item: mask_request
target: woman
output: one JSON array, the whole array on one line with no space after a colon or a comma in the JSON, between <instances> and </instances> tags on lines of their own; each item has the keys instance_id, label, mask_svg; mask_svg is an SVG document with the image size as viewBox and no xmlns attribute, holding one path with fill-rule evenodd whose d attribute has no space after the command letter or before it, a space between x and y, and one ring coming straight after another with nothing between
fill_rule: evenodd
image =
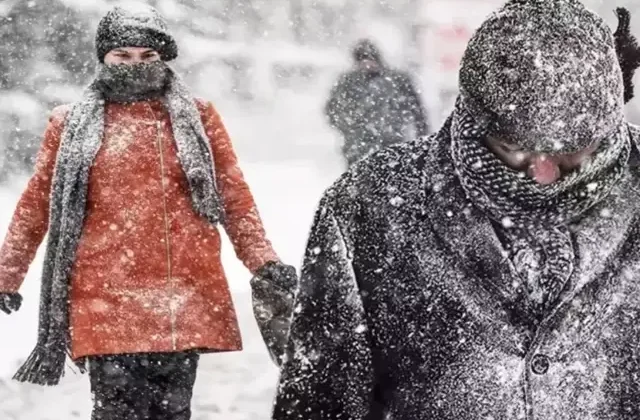
<instances>
[{"instance_id":1,"label":"woman","mask_svg":"<svg viewBox=\"0 0 640 420\"><path fill-rule=\"evenodd\" d=\"M16 376L18 380L47 385L56 385L63 373L66 354L84 368L87 361L95 400L93 419L188 419L199 353L238 351L242 346L234 308L220 258L220 237L217 226L223 224L241 261L256 277L255 308L276 318L290 310L287 291L295 285L295 269L281 263L267 238L253 199L241 171L223 123L211 103L193 99L186 86L166 63L176 58L179 50L162 17L151 6L114 7L101 21L95 38L99 71L79 103L54 109L36 163L35 173L20 199L0 255L0 309L9 313L20 308L21 298L18 291L44 235L49 232L43 275L38 346ZM278 336L279 331L263 331L266 337ZM268 328L269 317L260 327Z\"/></svg>"}]
</instances>

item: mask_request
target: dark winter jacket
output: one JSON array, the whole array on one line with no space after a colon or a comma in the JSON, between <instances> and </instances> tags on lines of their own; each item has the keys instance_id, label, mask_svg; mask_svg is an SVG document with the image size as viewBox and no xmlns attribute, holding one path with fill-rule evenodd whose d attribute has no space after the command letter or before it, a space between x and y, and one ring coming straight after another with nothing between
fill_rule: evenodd
<instances>
[{"instance_id":1,"label":"dark winter jacket","mask_svg":"<svg viewBox=\"0 0 640 420\"><path fill-rule=\"evenodd\" d=\"M419 95L409 75L405 73L382 66L380 71L372 73L365 70L356 70L344 74L333 88L325 108L325 112L332 126L339 130L344 137L343 153L348 162L352 163L380 148L404 141L413 136L408 130L412 127L418 136L428 135L428 125L427 116Z\"/></svg>"},{"instance_id":2,"label":"dark winter jacket","mask_svg":"<svg viewBox=\"0 0 640 420\"><path fill-rule=\"evenodd\" d=\"M353 167L325 194L316 215L305 258L288 348L288 360L284 363L273 415L273 419L444 420L636 420L640 418L640 229L640 182L638 170L630 167L624 179L605 200L572 227L578 259L570 284L537 329L521 307L522 297L512 288L515 272L488 218L470 204L456 179L450 156L450 123L433 139L424 139L385 149ZM635 142L640 133L630 126Z\"/></svg>"}]
</instances>

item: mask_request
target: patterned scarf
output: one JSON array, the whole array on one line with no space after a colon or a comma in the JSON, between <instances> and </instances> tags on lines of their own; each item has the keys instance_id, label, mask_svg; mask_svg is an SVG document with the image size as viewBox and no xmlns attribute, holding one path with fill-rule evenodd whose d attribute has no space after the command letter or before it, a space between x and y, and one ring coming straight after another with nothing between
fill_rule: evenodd
<instances>
[{"instance_id":1,"label":"patterned scarf","mask_svg":"<svg viewBox=\"0 0 640 420\"><path fill-rule=\"evenodd\" d=\"M543 315L555 302L565 287L573 271L575 257L570 233L567 226L608 195L612 188L624 175L631 149L630 137L626 124L621 125L612 136L603 140L593 156L578 169L550 185L540 185L523 173L509 168L486 147L483 141L489 131L487 124L478 123L462 105L463 101L459 100L456 105L451 131L452 141L452 157L458 177L470 201L479 208L491 219L501 225L513 265L526 287L531 305L538 315Z\"/></svg>"}]
</instances>

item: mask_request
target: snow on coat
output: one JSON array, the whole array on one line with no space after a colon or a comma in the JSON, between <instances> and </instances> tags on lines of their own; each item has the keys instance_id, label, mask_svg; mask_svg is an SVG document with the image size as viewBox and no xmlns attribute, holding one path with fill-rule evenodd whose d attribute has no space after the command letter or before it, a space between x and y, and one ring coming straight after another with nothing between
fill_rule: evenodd
<instances>
[{"instance_id":1,"label":"snow on coat","mask_svg":"<svg viewBox=\"0 0 640 420\"><path fill-rule=\"evenodd\" d=\"M194 212L186 178L179 161L168 112L161 101L144 101L131 104L107 103L105 110L105 132L102 145L92 166L88 189L87 212L71 276L70 309L71 347L73 359L93 355L150 352L168 352L192 349L223 351L240 350L242 345L234 308L220 258L221 239L218 229ZM0 253L0 292L14 292L18 290L48 229L49 195L57 153L68 107L54 109L37 161L35 172L19 202ZM225 227L240 259L254 273L267 262L279 260L266 236L252 196L240 169L230 140L219 115L210 103L196 101L213 152L217 183L226 215Z\"/></svg>"},{"instance_id":2,"label":"snow on coat","mask_svg":"<svg viewBox=\"0 0 640 420\"><path fill-rule=\"evenodd\" d=\"M430 420L517 420L619 420L640 418L640 322L640 252L640 180L637 168L629 166L624 178L607 198L571 227L578 257L570 283L538 327L533 329L514 285L518 275L487 217L468 202L454 172L450 154L450 120L435 138L419 140L385 149L355 166L327 191L318 209L308 243L285 362L278 387L273 419ZM640 131L630 126L637 143Z\"/></svg>"}]
</instances>

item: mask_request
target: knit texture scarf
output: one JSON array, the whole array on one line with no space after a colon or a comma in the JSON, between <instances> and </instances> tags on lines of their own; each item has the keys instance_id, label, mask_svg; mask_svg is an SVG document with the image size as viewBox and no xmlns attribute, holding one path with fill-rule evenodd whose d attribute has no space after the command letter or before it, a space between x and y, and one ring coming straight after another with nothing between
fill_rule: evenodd
<instances>
[{"instance_id":1,"label":"knit texture scarf","mask_svg":"<svg viewBox=\"0 0 640 420\"><path fill-rule=\"evenodd\" d=\"M577 170L565 176L553 184L545 186L538 184L523 173L509 168L485 146L484 140L489 132L488 124L477 122L463 105L464 101L460 100L456 104L451 131L453 162L461 184L470 201L501 227L507 243L512 262L528 293L532 309L541 316L554 304L566 285L573 271L575 256L568 224L578 218L608 195L613 187L624 176L631 149L630 136L627 125L623 124L610 136L604 139L592 157Z\"/></svg>"},{"instance_id":2,"label":"knit texture scarf","mask_svg":"<svg viewBox=\"0 0 640 420\"><path fill-rule=\"evenodd\" d=\"M96 80L86 90L81 100L73 105L67 117L60 144L51 188L49 233L42 276L38 340L35 348L25 363L14 376L16 380L43 385L56 385L64 374L66 355L70 353L69 320L69 279L82 229L85 216L90 169L101 146L104 129L105 101ZM193 207L198 214L214 225L223 222L223 211L215 183L212 151L201 120L201 116L186 86L174 72L170 71L166 93L164 97L170 116L179 159L188 182Z\"/></svg>"}]
</instances>

